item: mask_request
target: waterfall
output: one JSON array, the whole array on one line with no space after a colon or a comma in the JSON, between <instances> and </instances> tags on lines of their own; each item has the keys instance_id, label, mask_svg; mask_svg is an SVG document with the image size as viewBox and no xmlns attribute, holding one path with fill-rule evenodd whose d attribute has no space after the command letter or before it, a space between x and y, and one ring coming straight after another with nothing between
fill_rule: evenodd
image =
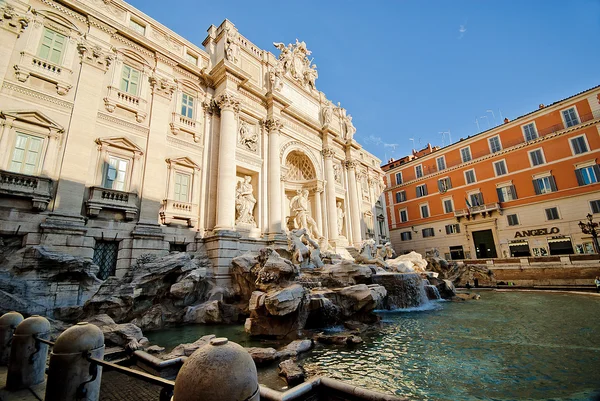
<instances>
[{"instance_id":1,"label":"waterfall","mask_svg":"<svg viewBox=\"0 0 600 401\"><path fill-rule=\"evenodd\" d=\"M378 273L372 277L375 284L379 284L385 287L387 291L387 295L384 307L389 310L411 308L423 306L429 302L428 294L425 285L425 280L421 278L420 274L416 273Z\"/></svg>"},{"instance_id":2,"label":"waterfall","mask_svg":"<svg viewBox=\"0 0 600 401\"><path fill-rule=\"evenodd\" d=\"M440 300L441 296L438 289L435 285L427 284L424 285L429 301L430 300Z\"/></svg>"}]
</instances>

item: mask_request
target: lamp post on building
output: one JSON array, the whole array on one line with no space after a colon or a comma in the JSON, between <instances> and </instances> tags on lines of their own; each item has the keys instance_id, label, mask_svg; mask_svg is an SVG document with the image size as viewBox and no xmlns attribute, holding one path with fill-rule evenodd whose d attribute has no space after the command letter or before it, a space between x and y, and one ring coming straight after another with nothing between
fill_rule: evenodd
<instances>
[{"instance_id":1,"label":"lamp post on building","mask_svg":"<svg viewBox=\"0 0 600 401\"><path fill-rule=\"evenodd\" d=\"M591 234L593 243L594 249L596 253L600 254L600 246L598 242L598 228L599 224L593 221L593 216L590 212L586 215L588 222L585 223L581 221L578 224L581 230L585 234Z\"/></svg>"}]
</instances>

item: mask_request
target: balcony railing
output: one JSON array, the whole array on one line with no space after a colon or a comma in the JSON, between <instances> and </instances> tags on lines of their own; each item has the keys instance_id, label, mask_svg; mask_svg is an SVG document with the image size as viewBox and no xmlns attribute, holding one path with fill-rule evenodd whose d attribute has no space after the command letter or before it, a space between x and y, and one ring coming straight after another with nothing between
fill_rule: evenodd
<instances>
[{"instance_id":1,"label":"balcony railing","mask_svg":"<svg viewBox=\"0 0 600 401\"><path fill-rule=\"evenodd\" d=\"M31 75L56 85L57 93L61 95L66 95L73 85L73 75L70 69L43 59L27 52L23 51L21 57L19 64L14 66L17 79L22 82L26 82Z\"/></svg>"},{"instance_id":2,"label":"balcony railing","mask_svg":"<svg viewBox=\"0 0 600 401\"><path fill-rule=\"evenodd\" d=\"M147 115L147 101L141 97L129 93L121 90L118 88L113 86L109 86L108 91L108 95L104 99L105 107L107 111L112 112L118 107L129 111L135 114L136 120L138 123L142 123L145 119Z\"/></svg>"},{"instance_id":3,"label":"balcony railing","mask_svg":"<svg viewBox=\"0 0 600 401\"><path fill-rule=\"evenodd\" d=\"M193 227L197 224L198 216L198 208L197 204L186 202L184 202L168 199L163 200L161 209L159 214L161 219L162 224L166 224L166 225L180 221L186 223L189 227Z\"/></svg>"},{"instance_id":4,"label":"balcony railing","mask_svg":"<svg viewBox=\"0 0 600 401\"><path fill-rule=\"evenodd\" d=\"M171 131L174 135L178 135L182 132L186 132L192 135L195 142L200 142L201 136L201 124L195 120L182 115L178 113L172 113L172 122L170 123Z\"/></svg>"},{"instance_id":5,"label":"balcony railing","mask_svg":"<svg viewBox=\"0 0 600 401\"><path fill-rule=\"evenodd\" d=\"M480 205L471 207L471 208L455 210L454 214L456 218L465 217L469 218L477 214L481 214L485 216L486 213L490 215L494 211L501 211L500 203L490 203L488 204Z\"/></svg>"},{"instance_id":6,"label":"balcony railing","mask_svg":"<svg viewBox=\"0 0 600 401\"><path fill-rule=\"evenodd\" d=\"M52 181L48 178L33 176L17 173L0 170L0 195L6 195L31 199L32 203L32 209L40 211L44 211L52 198Z\"/></svg>"},{"instance_id":7,"label":"balcony railing","mask_svg":"<svg viewBox=\"0 0 600 401\"><path fill-rule=\"evenodd\" d=\"M87 215L91 217L97 217L102 209L117 210L125 214L125 220L131 220L135 219L138 213L138 196L134 193L121 191L99 187L91 187L89 190L89 196L86 202Z\"/></svg>"}]
</instances>

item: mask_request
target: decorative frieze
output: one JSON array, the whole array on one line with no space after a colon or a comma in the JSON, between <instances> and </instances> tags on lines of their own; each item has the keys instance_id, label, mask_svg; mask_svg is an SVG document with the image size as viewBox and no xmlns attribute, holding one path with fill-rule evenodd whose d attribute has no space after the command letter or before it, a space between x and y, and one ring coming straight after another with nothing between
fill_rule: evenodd
<instances>
[{"instance_id":1,"label":"decorative frieze","mask_svg":"<svg viewBox=\"0 0 600 401\"><path fill-rule=\"evenodd\" d=\"M83 40L78 43L77 48L83 63L93 66L100 69L105 72L106 72L113 61L115 57L113 52L102 49L102 47L85 40Z\"/></svg>"},{"instance_id":2,"label":"decorative frieze","mask_svg":"<svg viewBox=\"0 0 600 401\"><path fill-rule=\"evenodd\" d=\"M8 90L49 103L63 108L68 110L73 109L73 103L51 96L42 93L10 82L8 81L4 81L2 86L3 90Z\"/></svg>"},{"instance_id":3,"label":"decorative frieze","mask_svg":"<svg viewBox=\"0 0 600 401\"><path fill-rule=\"evenodd\" d=\"M153 93L166 98L167 99L171 100L173 94L177 87L175 83L163 77L157 77L153 76L149 78L150 85L152 89Z\"/></svg>"},{"instance_id":4,"label":"decorative frieze","mask_svg":"<svg viewBox=\"0 0 600 401\"><path fill-rule=\"evenodd\" d=\"M240 120L239 124L238 135L238 144L243 148L252 152L257 152L258 148L258 141L259 137L256 131L256 127L246 122L247 121Z\"/></svg>"}]
</instances>

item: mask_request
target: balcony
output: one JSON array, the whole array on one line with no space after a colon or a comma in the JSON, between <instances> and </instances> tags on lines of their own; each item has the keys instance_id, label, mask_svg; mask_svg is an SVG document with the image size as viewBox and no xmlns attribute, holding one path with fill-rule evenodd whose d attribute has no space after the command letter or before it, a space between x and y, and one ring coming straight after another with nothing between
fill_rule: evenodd
<instances>
[{"instance_id":1,"label":"balcony","mask_svg":"<svg viewBox=\"0 0 600 401\"><path fill-rule=\"evenodd\" d=\"M138 198L137 194L99 187L90 187L89 197L86 203L87 216L92 217L97 217L102 209L115 210L123 212L125 215L125 220L131 220L135 219L138 213Z\"/></svg>"},{"instance_id":2,"label":"balcony","mask_svg":"<svg viewBox=\"0 0 600 401\"><path fill-rule=\"evenodd\" d=\"M72 71L69 69L42 59L26 52L21 52L21 59L18 65L14 66L17 79L21 82L26 82L31 75L56 85L57 93L60 95L66 95L73 85Z\"/></svg>"},{"instance_id":3,"label":"balcony","mask_svg":"<svg viewBox=\"0 0 600 401\"><path fill-rule=\"evenodd\" d=\"M52 197L52 180L46 178L27 175L0 170L0 195L5 195L13 197L18 197L31 199L32 203L32 209L38 211L45 211Z\"/></svg>"},{"instance_id":4,"label":"balcony","mask_svg":"<svg viewBox=\"0 0 600 401\"><path fill-rule=\"evenodd\" d=\"M182 202L169 199L164 199L162 205L161 210L159 213L162 224L168 225L173 223L182 222L186 223L188 227L193 227L197 224L198 214L198 205L196 204L186 202Z\"/></svg>"},{"instance_id":5,"label":"balcony","mask_svg":"<svg viewBox=\"0 0 600 401\"><path fill-rule=\"evenodd\" d=\"M469 209L460 209L454 211L454 215L459 221L461 217L465 217L469 220L474 217L478 214L480 214L484 217L491 216L493 211L498 211L500 214L502 210L499 203L491 203L483 205L474 206Z\"/></svg>"},{"instance_id":6,"label":"balcony","mask_svg":"<svg viewBox=\"0 0 600 401\"><path fill-rule=\"evenodd\" d=\"M113 86L109 86L108 91L108 95L104 99L105 106L106 110L113 113L116 107L129 111L134 114L137 122L142 123L147 116L147 101L141 97L130 94Z\"/></svg>"},{"instance_id":7,"label":"balcony","mask_svg":"<svg viewBox=\"0 0 600 401\"><path fill-rule=\"evenodd\" d=\"M188 133L193 136L193 140L197 143L201 141L201 126L200 122L182 115L178 113L172 113L172 120L170 124L170 128L173 135L178 135L182 132Z\"/></svg>"}]
</instances>

